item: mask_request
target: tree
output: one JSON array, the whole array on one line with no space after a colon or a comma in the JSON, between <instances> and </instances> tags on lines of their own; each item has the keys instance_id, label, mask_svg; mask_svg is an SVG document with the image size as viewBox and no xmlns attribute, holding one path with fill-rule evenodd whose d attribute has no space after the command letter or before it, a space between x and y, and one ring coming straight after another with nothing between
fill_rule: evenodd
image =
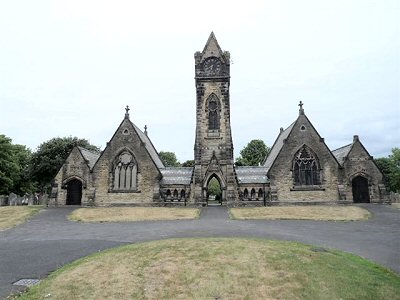
<instances>
[{"instance_id":1,"label":"tree","mask_svg":"<svg viewBox=\"0 0 400 300\"><path fill-rule=\"evenodd\" d=\"M158 153L161 160L162 160L165 166L170 167L178 167L180 166L180 162L177 159L175 153L171 152L162 151Z\"/></svg>"},{"instance_id":2,"label":"tree","mask_svg":"<svg viewBox=\"0 0 400 300\"><path fill-rule=\"evenodd\" d=\"M255 140L251 140L240 152L240 155L235 162L236 166L259 166L264 160L269 153L270 152L270 148L261 140L253 139Z\"/></svg>"},{"instance_id":3,"label":"tree","mask_svg":"<svg viewBox=\"0 0 400 300\"><path fill-rule=\"evenodd\" d=\"M220 200L221 198L222 192L220 184L218 180L214 177L209 181L208 188L209 195L214 195L216 200Z\"/></svg>"},{"instance_id":4,"label":"tree","mask_svg":"<svg viewBox=\"0 0 400 300\"><path fill-rule=\"evenodd\" d=\"M189 160L185 161L183 164L182 162L182 167L194 167L195 165L195 161L193 160Z\"/></svg>"},{"instance_id":5,"label":"tree","mask_svg":"<svg viewBox=\"0 0 400 300\"><path fill-rule=\"evenodd\" d=\"M82 139L72 136L60 138L61 137L54 138L41 144L37 149L37 151L32 154L31 173L32 178L35 182L40 190L48 189L51 185L51 182L74 147L75 146L80 146L92 151L100 152L99 148L89 143L86 139Z\"/></svg>"},{"instance_id":6,"label":"tree","mask_svg":"<svg viewBox=\"0 0 400 300\"><path fill-rule=\"evenodd\" d=\"M8 194L12 192L19 194L29 193L29 192L33 191L33 185L29 177L29 166L31 155L31 151L22 145L12 144L12 140L4 135L0 135L0 194Z\"/></svg>"},{"instance_id":7,"label":"tree","mask_svg":"<svg viewBox=\"0 0 400 300\"><path fill-rule=\"evenodd\" d=\"M392 154L385 158L381 158L375 159L376 164L383 174L385 178L387 185L391 191L396 192L400 192L400 148L392 148Z\"/></svg>"}]
</instances>

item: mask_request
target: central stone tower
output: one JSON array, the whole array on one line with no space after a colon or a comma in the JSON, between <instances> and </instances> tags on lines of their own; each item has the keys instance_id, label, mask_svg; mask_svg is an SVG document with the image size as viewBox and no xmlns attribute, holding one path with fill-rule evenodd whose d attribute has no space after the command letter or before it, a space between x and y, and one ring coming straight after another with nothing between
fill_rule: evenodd
<instances>
[{"instance_id":1,"label":"central stone tower","mask_svg":"<svg viewBox=\"0 0 400 300\"><path fill-rule=\"evenodd\" d=\"M213 33L212 32L202 52L195 52L195 72L196 96L196 134L194 150L195 164L193 181L194 187L194 199L196 204L208 205L208 186L211 179L216 178L221 186L222 192L222 202L232 206L237 198L238 200L237 187L237 182L234 169L233 146L230 122L230 101L229 97L230 75L230 54L226 51L222 51Z\"/></svg>"}]
</instances>

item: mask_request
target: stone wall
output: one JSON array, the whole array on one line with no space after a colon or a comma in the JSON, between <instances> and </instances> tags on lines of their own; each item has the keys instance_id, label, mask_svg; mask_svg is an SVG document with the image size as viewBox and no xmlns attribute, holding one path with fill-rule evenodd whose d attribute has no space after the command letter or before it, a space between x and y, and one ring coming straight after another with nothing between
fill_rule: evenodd
<instances>
[{"instance_id":1,"label":"stone wall","mask_svg":"<svg viewBox=\"0 0 400 300\"><path fill-rule=\"evenodd\" d=\"M387 201L387 194L386 189L383 185L383 175L374 162L373 159L359 141L358 136L354 136L354 143L343 165L344 167L343 184L346 190L346 199L353 202L352 185L352 180L359 175L368 179L370 199L371 202L382 202Z\"/></svg>"},{"instance_id":2,"label":"stone wall","mask_svg":"<svg viewBox=\"0 0 400 300\"><path fill-rule=\"evenodd\" d=\"M100 206L110 205L139 204L151 203L155 201L159 201L159 181L161 175L146 149L144 144L139 137L131 122L126 118L121 124L94 167L92 173L93 186L96 192L95 199L95 205ZM128 151L133 154L137 165L137 190L128 192L114 191L112 186L113 178L114 163L116 158L122 151Z\"/></svg>"},{"instance_id":3,"label":"stone wall","mask_svg":"<svg viewBox=\"0 0 400 300\"><path fill-rule=\"evenodd\" d=\"M322 139L309 121L304 115L300 115L284 143L280 152L268 173L271 183L271 190L276 192L277 200L291 202L302 202L323 201L330 202L339 200L338 192L339 174L339 165ZM295 187L293 175L293 160L295 155L303 145L307 145L317 156L321 168L320 172L321 182L321 186L313 186Z\"/></svg>"},{"instance_id":4,"label":"stone wall","mask_svg":"<svg viewBox=\"0 0 400 300\"><path fill-rule=\"evenodd\" d=\"M66 205L67 197L67 186L69 180L76 179L81 180L83 189L82 198L82 203L89 201L87 195L85 192L87 188L91 186L91 175L89 167L86 161L83 157L78 147L74 147L70 154L57 174L54 181L55 181L54 194L48 201L48 205L53 206Z\"/></svg>"}]
</instances>

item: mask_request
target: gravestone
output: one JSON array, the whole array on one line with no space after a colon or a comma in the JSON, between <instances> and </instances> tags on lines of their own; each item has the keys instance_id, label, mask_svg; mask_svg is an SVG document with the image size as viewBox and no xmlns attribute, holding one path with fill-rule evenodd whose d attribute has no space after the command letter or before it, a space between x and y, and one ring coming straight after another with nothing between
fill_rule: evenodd
<instances>
[{"instance_id":1,"label":"gravestone","mask_svg":"<svg viewBox=\"0 0 400 300\"><path fill-rule=\"evenodd\" d=\"M12 193L10 193L8 197L9 201L9 205L12 206L18 205L18 196L16 194Z\"/></svg>"}]
</instances>

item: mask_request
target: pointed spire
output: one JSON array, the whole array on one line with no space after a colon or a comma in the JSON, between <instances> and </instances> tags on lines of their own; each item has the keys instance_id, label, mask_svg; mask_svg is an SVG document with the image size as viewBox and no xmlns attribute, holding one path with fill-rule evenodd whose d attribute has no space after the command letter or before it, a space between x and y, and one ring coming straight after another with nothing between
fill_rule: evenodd
<instances>
[{"instance_id":1,"label":"pointed spire","mask_svg":"<svg viewBox=\"0 0 400 300\"><path fill-rule=\"evenodd\" d=\"M126 110L125 117L127 119L129 119L129 111L130 109L128 105L127 105L125 109Z\"/></svg>"},{"instance_id":2,"label":"pointed spire","mask_svg":"<svg viewBox=\"0 0 400 300\"><path fill-rule=\"evenodd\" d=\"M304 115L304 111L303 106L304 105L302 101L300 101L298 105L300 107L299 111L299 115Z\"/></svg>"},{"instance_id":3,"label":"pointed spire","mask_svg":"<svg viewBox=\"0 0 400 300\"><path fill-rule=\"evenodd\" d=\"M213 31L210 35L203 50L202 55L205 55L206 57L215 56L223 56L224 53L220 47Z\"/></svg>"}]
</instances>

